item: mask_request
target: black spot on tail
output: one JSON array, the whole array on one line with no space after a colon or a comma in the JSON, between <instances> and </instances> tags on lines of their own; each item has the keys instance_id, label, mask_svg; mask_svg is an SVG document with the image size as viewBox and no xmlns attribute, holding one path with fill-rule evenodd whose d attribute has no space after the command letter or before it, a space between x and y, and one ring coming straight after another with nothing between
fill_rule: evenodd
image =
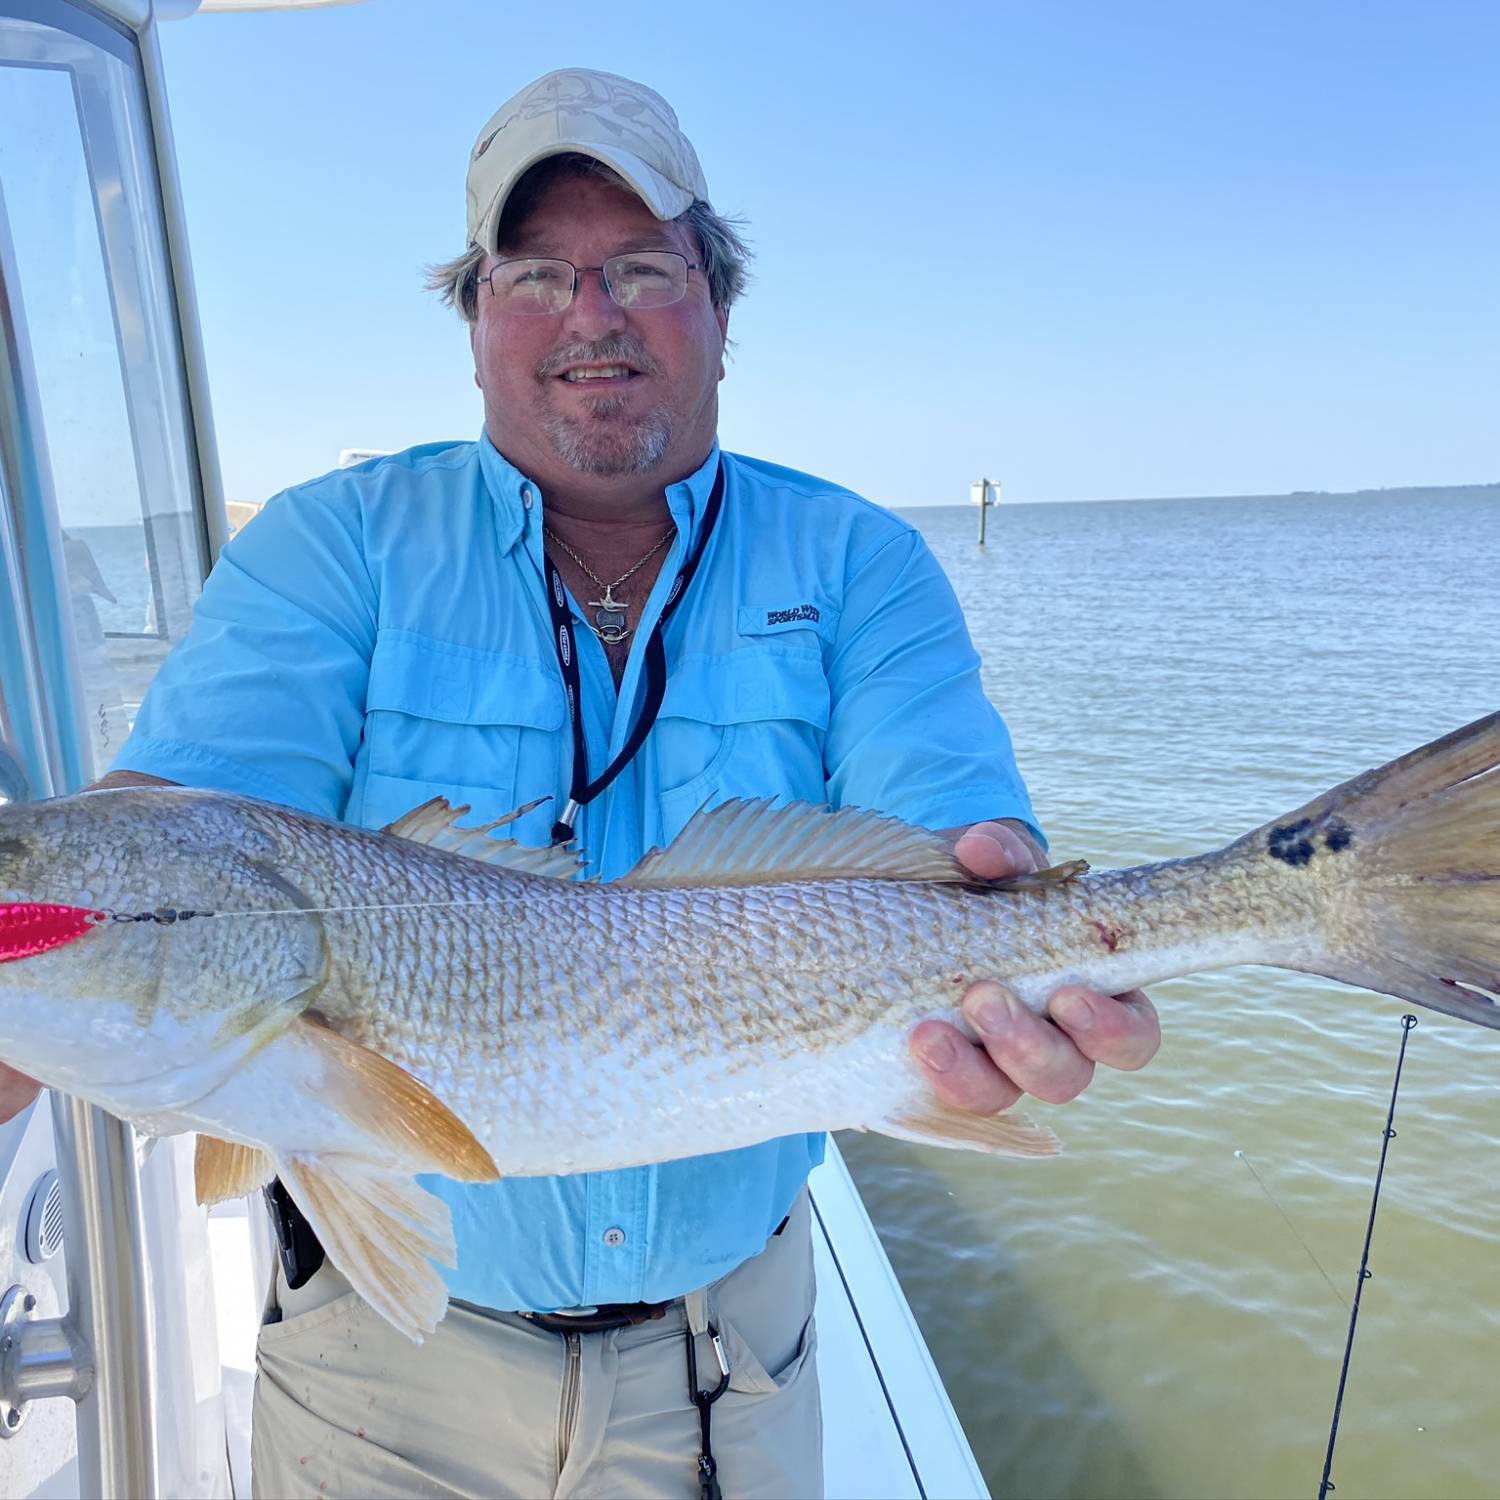
<instances>
[{"instance_id":1,"label":"black spot on tail","mask_svg":"<svg viewBox=\"0 0 1500 1500\"><path fill-rule=\"evenodd\" d=\"M1354 833L1342 819L1331 818L1321 830L1313 830L1313 820L1305 818L1291 824L1279 825L1271 830L1268 836L1268 852L1272 857L1294 866L1304 866L1312 860L1316 851L1315 839L1321 834L1324 848L1333 853L1341 852L1354 842Z\"/></svg>"},{"instance_id":2,"label":"black spot on tail","mask_svg":"<svg viewBox=\"0 0 1500 1500\"><path fill-rule=\"evenodd\" d=\"M1294 866L1306 865L1313 857L1314 845L1306 835L1313 821L1305 818L1291 824L1279 825L1271 830L1268 836L1268 853L1274 858Z\"/></svg>"},{"instance_id":3,"label":"black spot on tail","mask_svg":"<svg viewBox=\"0 0 1500 1500\"><path fill-rule=\"evenodd\" d=\"M1353 843L1354 837L1352 830L1342 820L1335 818L1329 821L1324 833L1324 845L1331 852L1340 852Z\"/></svg>"}]
</instances>

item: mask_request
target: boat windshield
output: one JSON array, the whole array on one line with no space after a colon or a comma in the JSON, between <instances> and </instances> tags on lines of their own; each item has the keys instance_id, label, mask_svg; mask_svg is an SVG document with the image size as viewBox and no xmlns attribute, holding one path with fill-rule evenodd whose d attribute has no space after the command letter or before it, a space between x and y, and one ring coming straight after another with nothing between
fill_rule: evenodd
<instances>
[{"instance_id":1,"label":"boat windshield","mask_svg":"<svg viewBox=\"0 0 1500 1500\"><path fill-rule=\"evenodd\" d=\"M131 36L58 4L58 25L0 15L0 299L10 400L0 399L0 429L8 428L5 510L10 532L6 563L20 619L10 622L6 673L0 680L0 796L15 796L17 771L39 795L103 773L123 742L150 677L187 626L206 558L196 481L196 459L180 364L179 337L144 95ZM77 689L46 787L39 787L21 719L26 692L16 655L32 649L31 694L62 671ZM28 7L44 18L53 6Z\"/></svg>"}]
</instances>

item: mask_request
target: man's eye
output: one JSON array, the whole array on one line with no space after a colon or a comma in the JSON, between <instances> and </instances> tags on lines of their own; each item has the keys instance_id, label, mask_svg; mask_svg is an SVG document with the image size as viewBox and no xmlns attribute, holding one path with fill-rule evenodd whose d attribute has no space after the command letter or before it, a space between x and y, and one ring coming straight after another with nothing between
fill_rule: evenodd
<instances>
[{"instance_id":1,"label":"man's eye","mask_svg":"<svg viewBox=\"0 0 1500 1500\"><path fill-rule=\"evenodd\" d=\"M548 266L530 267L517 274L512 284L518 286L544 286L554 284L562 279L557 267Z\"/></svg>"},{"instance_id":2,"label":"man's eye","mask_svg":"<svg viewBox=\"0 0 1500 1500\"><path fill-rule=\"evenodd\" d=\"M626 262L617 267L615 274L619 278L641 282L666 281L670 280L670 274L658 264L646 262Z\"/></svg>"}]
</instances>

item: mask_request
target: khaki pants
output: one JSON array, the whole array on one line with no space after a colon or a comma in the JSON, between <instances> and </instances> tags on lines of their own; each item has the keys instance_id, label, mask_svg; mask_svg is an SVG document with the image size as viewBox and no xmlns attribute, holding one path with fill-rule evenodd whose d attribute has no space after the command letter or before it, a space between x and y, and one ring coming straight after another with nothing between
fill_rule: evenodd
<instances>
[{"instance_id":1,"label":"khaki pants","mask_svg":"<svg viewBox=\"0 0 1500 1500\"><path fill-rule=\"evenodd\" d=\"M251 1441L253 1494L261 1500L283 1497L674 1497L697 1500L700 1427L687 1385L687 1328L718 1327L731 1369L729 1387L712 1409L711 1443L725 1500L822 1496L821 1423L817 1389L809 1203L804 1191L785 1228L761 1253L718 1282L670 1307L662 1320L608 1333L557 1335L513 1315L456 1304L420 1348L391 1328L327 1265L304 1287L292 1293L277 1279L283 1320L261 1328ZM700 1384L710 1390L720 1374L710 1339L704 1335L696 1343Z\"/></svg>"}]
</instances>

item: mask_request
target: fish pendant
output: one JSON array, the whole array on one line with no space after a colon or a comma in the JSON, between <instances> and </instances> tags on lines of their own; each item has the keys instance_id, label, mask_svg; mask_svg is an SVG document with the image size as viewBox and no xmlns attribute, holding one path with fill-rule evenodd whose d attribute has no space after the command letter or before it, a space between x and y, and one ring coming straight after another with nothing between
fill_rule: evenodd
<instances>
[{"instance_id":1,"label":"fish pendant","mask_svg":"<svg viewBox=\"0 0 1500 1500\"><path fill-rule=\"evenodd\" d=\"M593 628L596 634L604 643L611 645L623 642L630 632L626 622L625 608L629 600L615 598L612 592L614 584L605 584L603 600L589 601L589 607L595 611Z\"/></svg>"}]
</instances>

